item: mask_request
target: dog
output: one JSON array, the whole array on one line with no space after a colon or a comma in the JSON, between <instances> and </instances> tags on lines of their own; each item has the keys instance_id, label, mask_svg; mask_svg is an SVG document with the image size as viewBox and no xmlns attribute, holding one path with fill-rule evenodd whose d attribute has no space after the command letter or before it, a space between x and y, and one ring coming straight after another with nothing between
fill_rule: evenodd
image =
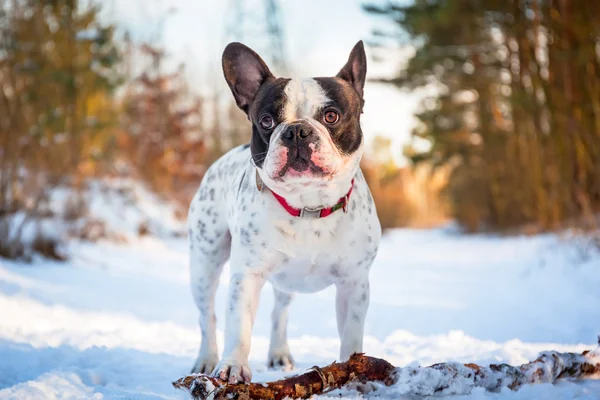
<instances>
[{"instance_id":1,"label":"dog","mask_svg":"<svg viewBox=\"0 0 600 400\"><path fill-rule=\"evenodd\" d=\"M362 40L353 48L346 63L336 76L305 79L276 78L259 55L241 43L230 43L224 50L222 64L225 78L238 107L245 113L253 125L250 143L233 149L220 158L208 169L190 206L188 217L191 285L194 299L200 313L201 347L191 372L209 374L229 383L249 382L252 377L248 362L252 329L261 291L266 281L272 284L275 298L268 361L270 367L292 368L293 362L287 340L288 307L295 292L312 293L335 284L337 325L341 343L340 360L347 360L353 353L362 352L364 325L369 302L369 272L379 246L381 230L373 199L359 165L364 149L360 118L364 105L363 90L366 78L366 57ZM223 264L230 259L230 276L225 325L224 351L219 361L216 336L215 296Z\"/></svg>"}]
</instances>

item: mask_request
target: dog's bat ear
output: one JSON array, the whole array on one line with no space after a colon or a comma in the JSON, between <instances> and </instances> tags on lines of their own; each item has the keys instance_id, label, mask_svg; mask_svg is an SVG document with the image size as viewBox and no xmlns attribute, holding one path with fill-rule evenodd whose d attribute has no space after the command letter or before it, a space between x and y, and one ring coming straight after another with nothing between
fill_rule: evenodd
<instances>
[{"instance_id":1,"label":"dog's bat ear","mask_svg":"<svg viewBox=\"0 0 600 400\"><path fill-rule=\"evenodd\" d=\"M353 86L362 99L363 97L363 91L366 78L367 62L363 41L357 42L350 54L347 62L336 76L347 81Z\"/></svg>"},{"instance_id":2,"label":"dog's bat ear","mask_svg":"<svg viewBox=\"0 0 600 400\"><path fill-rule=\"evenodd\" d=\"M248 47L238 42L232 42L225 48L222 59L222 65L225 78L231 90L237 104L247 115L249 106L254 99L261 85L267 80L273 76L266 64L258 54Z\"/></svg>"}]
</instances>

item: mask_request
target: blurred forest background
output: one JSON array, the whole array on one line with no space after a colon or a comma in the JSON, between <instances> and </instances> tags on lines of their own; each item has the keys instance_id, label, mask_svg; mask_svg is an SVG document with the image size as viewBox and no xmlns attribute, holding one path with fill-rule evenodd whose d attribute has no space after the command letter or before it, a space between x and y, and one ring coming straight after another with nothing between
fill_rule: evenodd
<instances>
[{"instance_id":1,"label":"blurred forest background","mask_svg":"<svg viewBox=\"0 0 600 400\"><path fill-rule=\"evenodd\" d=\"M592 0L416 0L412 2L363 3L364 13L387 20L394 29L374 31L366 40L373 54L384 54L407 46L414 49L405 65L399 65L394 78L378 80L401 90L425 92L411 141L403 149L408 165L398 166L391 155L392 140L378 135L371 139L363 164L384 228L403 226L431 226L454 218L466 231L533 232L574 227L591 232L597 229L600 206L600 3ZM26 258L36 251L58 259L57 240L41 235L44 220L78 221L69 234L89 240L92 221L81 223L86 214L85 192L91 182L115 178L143 180L155 193L187 205L208 166L231 147L249 141L250 124L225 93L212 96L200 95L185 78L186 65L173 66L168 51L155 44L136 41L101 16L102 1L64 0L0 0L0 257ZM70 188L61 210L52 207L52 193L58 188ZM379 109L370 112L394 113L394 109ZM216 70L214 79L222 80L221 72ZM148 229L140 225L140 235Z\"/></svg>"}]
</instances>

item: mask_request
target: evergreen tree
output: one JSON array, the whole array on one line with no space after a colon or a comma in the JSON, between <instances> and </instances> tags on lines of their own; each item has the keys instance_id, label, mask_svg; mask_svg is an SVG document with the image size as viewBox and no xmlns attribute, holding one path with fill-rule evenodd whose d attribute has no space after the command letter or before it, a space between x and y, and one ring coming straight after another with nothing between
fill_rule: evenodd
<instances>
[{"instance_id":1,"label":"evergreen tree","mask_svg":"<svg viewBox=\"0 0 600 400\"><path fill-rule=\"evenodd\" d=\"M392 38L415 45L416 50L406 66L390 84L413 90L431 86L437 88L437 96L425 99L417 117L420 122L413 135L430 142L430 150L420 153L412 151L411 158L416 162L425 160L437 164L451 164L455 166L447 186L456 218L471 230L486 228L506 229L532 223L542 228L554 228L574 218L589 224L600 210L600 76L600 6L598 2L582 0L511 0L507 1L445 0L417 0L410 4L365 5L366 11L390 20L400 28L401 34Z\"/></svg>"}]
</instances>

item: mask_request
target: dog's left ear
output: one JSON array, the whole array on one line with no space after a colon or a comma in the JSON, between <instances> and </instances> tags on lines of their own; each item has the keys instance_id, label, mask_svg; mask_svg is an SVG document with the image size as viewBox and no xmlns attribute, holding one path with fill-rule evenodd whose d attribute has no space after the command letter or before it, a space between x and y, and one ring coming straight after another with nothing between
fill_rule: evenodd
<instances>
[{"instance_id":1,"label":"dog's left ear","mask_svg":"<svg viewBox=\"0 0 600 400\"><path fill-rule=\"evenodd\" d=\"M362 100L363 96L363 92L366 76L367 64L363 41L361 39L353 48L346 64L339 72L336 76L347 81L352 85L359 95Z\"/></svg>"},{"instance_id":2,"label":"dog's left ear","mask_svg":"<svg viewBox=\"0 0 600 400\"><path fill-rule=\"evenodd\" d=\"M229 44L224 51L222 59L222 64L224 75L239 108L247 114L249 106L253 101L260 87L265 81L273 76L266 64L258 54L248 47L240 43L235 42Z\"/></svg>"}]
</instances>

